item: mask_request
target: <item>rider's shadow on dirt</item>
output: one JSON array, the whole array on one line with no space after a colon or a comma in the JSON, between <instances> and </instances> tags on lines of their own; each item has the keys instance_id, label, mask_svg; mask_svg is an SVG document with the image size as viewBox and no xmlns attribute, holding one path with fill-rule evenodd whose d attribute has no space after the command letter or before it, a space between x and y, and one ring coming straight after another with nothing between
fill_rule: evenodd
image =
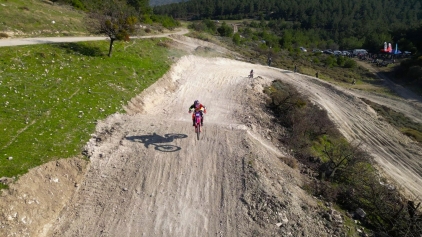
<instances>
[{"instance_id":1,"label":"rider's shadow on dirt","mask_svg":"<svg viewBox=\"0 0 422 237\"><path fill-rule=\"evenodd\" d=\"M164 152L174 152L180 150L182 148L174 145L166 144L161 144L164 143L168 143L172 142L176 139L179 139L188 137L187 135L183 134L165 134L163 137L155 133L155 132L151 135L133 136L129 136L125 139L135 142L139 142L144 143L144 145L147 149L151 145L152 145L156 148L153 149Z\"/></svg>"}]
</instances>

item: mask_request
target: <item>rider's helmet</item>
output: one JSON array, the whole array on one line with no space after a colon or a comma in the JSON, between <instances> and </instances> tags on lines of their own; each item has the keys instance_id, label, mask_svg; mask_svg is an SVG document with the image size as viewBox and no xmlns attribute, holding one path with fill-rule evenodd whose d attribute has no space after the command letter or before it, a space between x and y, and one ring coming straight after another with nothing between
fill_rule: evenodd
<instances>
[{"instance_id":1,"label":"rider's helmet","mask_svg":"<svg viewBox=\"0 0 422 237\"><path fill-rule=\"evenodd\" d=\"M194 105L197 109L198 108L200 104L198 100L196 100L194 101Z\"/></svg>"}]
</instances>

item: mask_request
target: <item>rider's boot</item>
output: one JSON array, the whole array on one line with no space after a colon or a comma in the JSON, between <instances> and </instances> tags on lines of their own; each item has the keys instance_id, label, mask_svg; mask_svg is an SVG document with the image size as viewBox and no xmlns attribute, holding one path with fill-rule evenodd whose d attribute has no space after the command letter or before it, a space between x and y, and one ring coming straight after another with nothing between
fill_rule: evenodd
<instances>
[{"instance_id":1,"label":"rider's boot","mask_svg":"<svg viewBox=\"0 0 422 237\"><path fill-rule=\"evenodd\" d=\"M191 120L193 121L193 126L195 126L195 119Z\"/></svg>"},{"instance_id":2,"label":"rider's boot","mask_svg":"<svg viewBox=\"0 0 422 237\"><path fill-rule=\"evenodd\" d=\"M203 126L203 116L201 119L201 126Z\"/></svg>"}]
</instances>

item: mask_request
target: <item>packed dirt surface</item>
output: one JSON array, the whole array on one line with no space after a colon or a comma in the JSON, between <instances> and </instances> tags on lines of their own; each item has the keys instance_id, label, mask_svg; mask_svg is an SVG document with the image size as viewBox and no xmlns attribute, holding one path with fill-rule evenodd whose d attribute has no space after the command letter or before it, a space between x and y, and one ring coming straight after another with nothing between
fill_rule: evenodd
<instances>
[{"instance_id":1,"label":"packed dirt surface","mask_svg":"<svg viewBox=\"0 0 422 237\"><path fill-rule=\"evenodd\" d=\"M18 46L23 45L31 45L37 44L56 43L74 42L89 41L93 41L110 40L110 38L102 36L85 36L81 37L53 37L21 38L0 38L0 47ZM143 38L164 37L168 37L171 35L178 35L178 34L182 35L188 33L188 29L182 29L175 32L143 36L131 37L132 38Z\"/></svg>"},{"instance_id":2,"label":"packed dirt surface","mask_svg":"<svg viewBox=\"0 0 422 237\"><path fill-rule=\"evenodd\" d=\"M289 157L289 153L276 140L280 128L273 124L271 113L266 109L263 88L276 79L293 85L303 94L328 111L330 117L348 140L362 142L367 150L375 157L380 167L407 190L410 195L422 197L422 148L381 119L374 110L362 101L360 96L397 109L420 121L422 115L420 102L371 94L355 90L340 88L315 78L280 69L219 57L203 57L190 55L180 58L166 75L127 104L125 114L115 114L98 123L96 132L86 146L86 154L91 158L89 162L76 158L57 161L33 169L2 193L0 236L340 236L343 217L328 206L328 211L334 221L330 222L323 218L322 204L302 190L303 181L299 169L293 169L283 163L281 157ZM175 47L186 49L193 54L197 51L220 55L238 56L221 47L182 36L175 36ZM197 140L188 109L196 98L207 107L202 134ZM255 78L246 77L252 68L255 72Z\"/></svg>"}]
</instances>

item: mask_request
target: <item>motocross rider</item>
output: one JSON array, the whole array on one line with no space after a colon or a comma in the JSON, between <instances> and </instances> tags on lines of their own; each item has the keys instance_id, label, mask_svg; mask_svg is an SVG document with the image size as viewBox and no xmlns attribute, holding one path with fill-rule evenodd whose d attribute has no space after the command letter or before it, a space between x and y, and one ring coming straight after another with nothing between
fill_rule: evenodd
<instances>
[{"instance_id":1,"label":"motocross rider","mask_svg":"<svg viewBox=\"0 0 422 237\"><path fill-rule=\"evenodd\" d=\"M195 100L193 105L190 106L188 112L190 113L194 111L199 111L201 114L201 126L203 126L203 122L204 118L203 114L206 113L206 107L201 104L198 100ZM192 116L193 126L195 126L195 113L193 113Z\"/></svg>"}]
</instances>

